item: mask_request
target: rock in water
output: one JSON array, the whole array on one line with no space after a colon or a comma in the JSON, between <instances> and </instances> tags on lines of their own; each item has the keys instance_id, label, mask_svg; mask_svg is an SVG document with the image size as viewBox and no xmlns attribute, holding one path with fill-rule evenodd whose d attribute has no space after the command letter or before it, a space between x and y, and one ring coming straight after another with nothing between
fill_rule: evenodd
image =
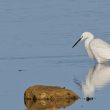
<instances>
[{"instance_id":1,"label":"rock in water","mask_svg":"<svg viewBox=\"0 0 110 110\"><path fill-rule=\"evenodd\" d=\"M27 89L24 94L24 100L26 107L30 110L30 108L33 110L32 108L36 108L36 110L38 109L38 110L46 108L50 108L54 107L59 108L68 106L75 102L78 98L79 100L79 96L77 94L70 90L65 88L66 87L61 88L63 87L50 86L37 85L33 86L32 86ZM42 108L43 107L45 108Z\"/></svg>"}]
</instances>

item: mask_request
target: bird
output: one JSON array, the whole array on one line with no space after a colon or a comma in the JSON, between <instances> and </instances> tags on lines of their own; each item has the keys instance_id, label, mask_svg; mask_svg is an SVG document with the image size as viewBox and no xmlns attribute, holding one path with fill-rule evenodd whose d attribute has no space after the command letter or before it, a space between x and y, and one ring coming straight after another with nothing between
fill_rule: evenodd
<instances>
[{"instance_id":1,"label":"bird","mask_svg":"<svg viewBox=\"0 0 110 110\"><path fill-rule=\"evenodd\" d=\"M77 45L80 41L84 41L85 43L85 48L87 52L89 57L96 60L98 63L108 63L106 62L110 60L110 44L102 40L103 39L95 38L95 36L90 32L84 32L78 40L72 47L72 48L76 46L76 43Z\"/></svg>"}]
</instances>

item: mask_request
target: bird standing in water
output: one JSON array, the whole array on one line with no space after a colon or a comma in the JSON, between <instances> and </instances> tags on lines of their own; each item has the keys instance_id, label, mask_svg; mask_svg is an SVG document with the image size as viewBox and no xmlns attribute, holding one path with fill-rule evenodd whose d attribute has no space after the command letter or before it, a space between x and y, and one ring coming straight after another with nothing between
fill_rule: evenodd
<instances>
[{"instance_id":1,"label":"bird standing in water","mask_svg":"<svg viewBox=\"0 0 110 110\"><path fill-rule=\"evenodd\" d=\"M89 32L84 32L79 39L73 46L72 48L76 46L76 44L80 41L85 41L85 47L90 58L95 59L96 59L98 63L105 63L110 60L110 44L109 44L104 41L100 39L95 38L93 34Z\"/></svg>"}]
</instances>

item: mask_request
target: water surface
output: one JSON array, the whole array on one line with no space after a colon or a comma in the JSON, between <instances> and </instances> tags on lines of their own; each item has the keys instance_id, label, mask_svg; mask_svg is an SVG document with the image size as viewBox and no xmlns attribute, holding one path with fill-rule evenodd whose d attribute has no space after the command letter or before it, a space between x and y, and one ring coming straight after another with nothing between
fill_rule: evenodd
<instances>
[{"instance_id":1,"label":"water surface","mask_svg":"<svg viewBox=\"0 0 110 110\"><path fill-rule=\"evenodd\" d=\"M83 1L79 0L22 0L0 0L0 76L1 74L0 81L0 107L5 110L10 109L17 110L22 109L22 110L26 109L23 98L24 92L28 87L37 84L66 87L76 92L81 98L74 104L66 108L67 110L76 109L82 109L86 110L91 109L89 110L98 109L102 110L104 109L108 110L109 108L110 97L109 96L110 90L110 86L105 86L100 90L94 93L94 100L87 102L84 99L84 95L81 89L74 83L74 79L79 79L77 80L84 83L89 70L95 66L96 62L89 59L84 48L82 43L78 44L76 48L72 49L73 44L80 36L82 32L87 31L94 33L94 35L110 43L110 21L109 23L110 15L110 0L103 1L103 0L98 1L94 0L87 0Z\"/></svg>"}]
</instances>

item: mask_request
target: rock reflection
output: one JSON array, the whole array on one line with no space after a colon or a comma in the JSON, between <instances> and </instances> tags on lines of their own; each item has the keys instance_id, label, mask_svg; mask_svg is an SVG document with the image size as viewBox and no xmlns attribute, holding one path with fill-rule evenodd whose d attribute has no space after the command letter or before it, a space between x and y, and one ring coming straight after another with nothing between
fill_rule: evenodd
<instances>
[{"instance_id":1,"label":"rock reflection","mask_svg":"<svg viewBox=\"0 0 110 110\"><path fill-rule=\"evenodd\" d=\"M83 93L86 100L87 101L93 100L94 94L96 90L100 90L101 89L106 85L110 84L110 65L106 64L97 64L97 65L90 69L86 77L85 82L81 83L77 81L79 80L75 80L75 83L81 87Z\"/></svg>"},{"instance_id":2,"label":"rock reflection","mask_svg":"<svg viewBox=\"0 0 110 110\"><path fill-rule=\"evenodd\" d=\"M27 89L24 94L24 102L27 108L27 110L57 110L61 108L66 108L66 107L71 105L72 104L78 99L79 99L79 96L74 93L73 91L63 88L59 87L45 86L41 86L37 85L39 86L33 86Z\"/></svg>"},{"instance_id":3,"label":"rock reflection","mask_svg":"<svg viewBox=\"0 0 110 110\"><path fill-rule=\"evenodd\" d=\"M27 108L27 110L57 110L61 108L67 108L65 107L69 106L75 102L73 99L66 99L62 100L64 99L59 99L58 101L58 99L53 101L49 100L29 100L25 99L25 104Z\"/></svg>"}]
</instances>

